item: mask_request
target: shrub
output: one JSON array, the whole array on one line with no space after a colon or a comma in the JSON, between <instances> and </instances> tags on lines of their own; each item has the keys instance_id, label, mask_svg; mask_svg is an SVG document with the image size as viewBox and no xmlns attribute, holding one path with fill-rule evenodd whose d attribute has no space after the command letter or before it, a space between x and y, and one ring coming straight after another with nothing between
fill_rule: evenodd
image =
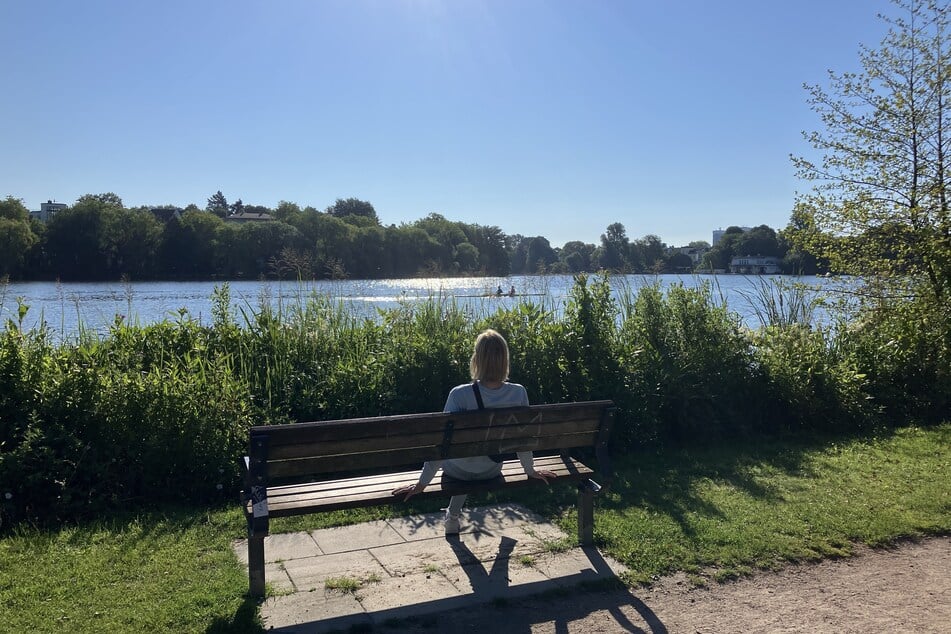
<instances>
[{"instance_id":1,"label":"shrub","mask_svg":"<svg viewBox=\"0 0 951 634\"><path fill-rule=\"evenodd\" d=\"M894 425L911 421L934 423L951 419L951 308L941 302L903 301L864 307L850 325L841 329L838 342L844 353L849 355L854 366L867 375L867 391Z\"/></svg>"},{"instance_id":2,"label":"shrub","mask_svg":"<svg viewBox=\"0 0 951 634\"><path fill-rule=\"evenodd\" d=\"M636 295L623 295L620 360L630 389L633 393L634 412L637 428L627 433L629 441L646 442L667 439L682 443L699 442L748 432L758 426L762 413L757 395L760 378L754 363L749 339L741 328L738 318L713 300L709 284L693 290L679 285L669 288L665 296L657 283L643 286Z\"/></svg>"},{"instance_id":3,"label":"shrub","mask_svg":"<svg viewBox=\"0 0 951 634\"><path fill-rule=\"evenodd\" d=\"M765 421L768 426L783 430L802 428L823 431L861 428L872 425L875 420L874 408L866 390L866 375L860 372L853 359L841 353L829 329L814 328L801 324L782 326L768 326L755 334L756 355L765 377L769 419Z\"/></svg>"}]
</instances>

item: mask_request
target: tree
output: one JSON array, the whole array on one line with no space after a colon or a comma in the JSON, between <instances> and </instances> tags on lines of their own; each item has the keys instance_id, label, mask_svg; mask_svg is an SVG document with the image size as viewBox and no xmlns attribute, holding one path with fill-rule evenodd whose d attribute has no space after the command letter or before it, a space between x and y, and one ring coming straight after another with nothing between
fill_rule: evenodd
<instances>
[{"instance_id":1,"label":"tree","mask_svg":"<svg viewBox=\"0 0 951 634\"><path fill-rule=\"evenodd\" d=\"M659 236L652 234L648 234L634 242L630 247L631 253L630 260L637 265L638 270L653 272L660 272L665 267L665 258L666 246L662 241Z\"/></svg>"},{"instance_id":2,"label":"tree","mask_svg":"<svg viewBox=\"0 0 951 634\"><path fill-rule=\"evenodd\" d=\"M350 215L366 217L372 219L375 224L379 224L379 219L373 206L368 202L351 197L346 199L337 199L334 204L327 208L326 213L339 218L343 218Z\"/></svg>"},{"instance_id":3,"label":"tree","mask_svg":"<svg viewBox=\"0 0 951 634\"><path fill-rule=\"evenodd\" d=\"M133 279L144 279L153 277L157 266L157 257L163 229L162 223L149 211L131 211L106 207L102 214L99 241L99 249L104 261L106 275L110 279L118 279L124 276Z\"/></svg>"},{"instance_id":4,"label":"tree","mask_svg":"<svg viewBox=\"0 0 951 634\"><path fill-rule=\"evenodd\" d=\"M116 209L91 195L87 195L79 198L74 206L55 215L47 224L45 244L52 274L56 277L65 280L99 280L108 278L105 259L99 249L102 232L103 216Z\"/></svg>"},{"instance_id":5,"label":"tree","mask_svg":"<svg viewBox=\"0 0 951 634\"><path fill-rule=\"evenodd\" d=\"M30 251L39 240L32 228L29 213L22 200L8 195L5 200L0 201L0 276L7 275L17 277L21 274L25 262Z\"/></svg>"},{"instance_id":6,"label":"tree","mask_svg":"<svg viewBox=\"0 0 951 634\"><path fill-rule=\"evenodd\" d=\"M571 273L590 272L593 268L593 257L596 249L595 245L584 243L580 241L568 241L562 248L559 255L560 259L564 262L566 271Z\"/></svg>"},{"instance_id":7,"label":"tree","mask_svg":"<svg viewBox=\"0 0 951 634\"><path fill-rule=\"evenodd\" d=\"M277 207L273 213L275 219L290 224L295 225L300 221L302 212L299 206L295 203L283 200L278 203Z\"/></svg>"},{"instance_id":8,"label":"tree","mask_svg":"<svg viewBox=\"0 0 951 634\"><path fill-rule=\"evenodd\" d=\"M161 247L163 270L177 278L197 279L210 277L217 272L220 265L219 246L219 238L226 224L216 215L203 212L184 212L181 217L170 222L165 230Z\"/></svg>"},{"instance_id":9,"label":"tree","mask_svg":"<svg viewBox=\"0 0 951 634\"><path fill-rule=\"evenodd\" d=\"M229 214L230 208L226 198L219 189L214 195L209 198L207 202L206 211L212 213L221 218L225 217Z\"/></svg>"},{"instance_id":10,"label":"tree","mask_svg":"<svg viewBox=\"0 0 951 634\"><path fill-rule=\"evenodd\" d=\"M14 220L0 214L0 276L8 275L15 277L19 275L29 250L37 243L37 238L31 230L28 221Z\"/></svg>"},{"instance_id":11,"label":"tree","mask_svg":"<svg viewBox=\"0 0 951 634\"><path fill-rule=\"evenodd\" d=\"M859 48L860 73L829 73L828 87L808 86L810 107L820 116L824 129L804 135L822 157L818 162L802 157L792 157L800 178L813 183L812 190L799 196L794 213L796 220L785 233L795 246L828 261L833 270L863 276L881 297L911 294L945 304L951 287L951 219L949 215L949 195L951 126L951 38L947 37L949 9L945 1L894 0L903 17L883 18L890 26L878 49Z\"/></svg>"},{"instance_id":12,"label":"tree","mask_svg":"<svg viewBox=\"0 0 951 634\"><path fill-rule=\"evenodd\" d=\"M29 212L22 200L8 195L5 200L0 201L0 218L4 218L15 221L24 222L29 222Z\"/></svg>"},{"instance_id":13,"label":"tree","mask_svg":"<svg viewBox=\"0 0 951 634\"><path fill-rule=\"evenodd\" d=\"M116 194L112 192L97 194L86 194L77 199L77 205L95 204L102 208L109 207L122 209L124 207L122 199Z\"/></svg>"},{"instance_id":14,"label":"tree","mask_svg":"<svg viewBox=\"0 0 951 634\"><path fill-rule=\"evenodd\" d=\"M629 240L626 234L626 230L623 224L616 222L608 226L605 233L601 235L601 246L600 265L609 271L624 272L628 267L630 247Z\"/></svg>"},{"instance_id":15,"label":"tree","mask_svg":"<svg viewBox=\"0 0 951 634\"><path fill-rule=\"evenodd\" d=\"M734 248L736 255L755 256L767 256L782 257L784 253L775 231L766 225L760 225L737 236Z\"/></svg>"}]
</instances>

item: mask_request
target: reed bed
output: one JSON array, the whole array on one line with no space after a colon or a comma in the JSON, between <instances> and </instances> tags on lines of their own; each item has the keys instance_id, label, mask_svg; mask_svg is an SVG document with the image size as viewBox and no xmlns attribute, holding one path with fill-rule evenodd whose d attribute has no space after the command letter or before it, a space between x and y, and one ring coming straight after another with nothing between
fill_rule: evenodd
<instances>
[{"instance_id":1,"label":"reed bed","mask_svg":"<svg viewBox=\"0 0 951 634\"><path fill-rule=\"evenodd\" d=\"M655 284L613 295L608 279L579 276L563 308L533 298L480 312L439 295L380 311L374 318L356 318L343 299L303 293L293 300L273 302L267 297L233 308L227 284L216 290L211 322L201 323L185 312L161 323L142 325L119 318L105 334L85 333L72 342L55 342L44 327L24 331L25 306L0 334L0 528L23 520L54 521L116 507L170 500L202 503L232 498L239 483L238 463L250 425L440 410L451 387L468 379L468 359L475 334L489 326L505 334L512 350L512 380L525 384L533 403L610 398L620 406L613 447L621 452L644 446L688 446L742 437L772 436L805 430L846 431L950 419L951 319L941 307L905 304L828 326L811 323L808 297L793 289L759 297L763 327L751 331L717 296L713 286L661 288Z\"/></svg>"}]
</instances>

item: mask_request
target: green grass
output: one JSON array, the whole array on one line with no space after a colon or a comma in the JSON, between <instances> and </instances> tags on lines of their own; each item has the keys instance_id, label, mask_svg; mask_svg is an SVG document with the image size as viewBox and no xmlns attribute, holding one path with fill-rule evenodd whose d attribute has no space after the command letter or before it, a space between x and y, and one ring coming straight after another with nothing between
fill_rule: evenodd
<instances>
[{"instance_id":1,"label":"green grass","mask_svg":"<svg viewBox=\"0 0 951 634\"><path fill-rule=\"evenodd\" d=\"M0 621L1 632L193 632L198 631L227 632L260 631L256 602L246 599L247 578L230 549L230 540L241 536L242 517L237 509L209 513L191 510L168 510L50 530L20 528L0 540L0 602L4 607L4 617Z\"/></svg>"},{"instance_id":2,"label":"green grass","mask_svg":"<svg viewBox=\"0 0 951 634\"><path fill-rule=\"evenodd\" d=\"M823 443L764 441L758 443L638 457L618 467L614 486L596 514L596 539L603 550L626 564L633 572L632 581L644 581L678 570L723 581L759 569L775 569L789 562L849 555L855 542L883 546L899 537L946 533L951 530L951 424L929 429L904 428L882 437ZM573 530L574 517L563 518L567 529Z\"/></svg>"},{"instance_id":3,"label":"green grass","mask_svg":"<svg viewBox=\"0 0 951 634\"><path fill-rule=\"evenodd\" d=\"M760 569L774 569L788 562L847 555L856 541L881 546L903 537L951 533L951 423L931 429L905 428L883 436L846 440L760 441L694 450L629 455L616 461L614 486L597 502L595 535L600 548L632 569L628 583L644 582L681 569L696 583L712 583ZM243 536L244 522L236 508L212 511L172 510L137 514L49 530L21 526L0 539L0 604L5 608L0 630L5 632L261 631L256 602L246 599L247 577L230 548L231 540ZM560 523L570 535L575 533L574 492L569 486L550 489L530 488L519 493L517 500ZM430 507L408 505L304 519L276 525L278 529L291 530L419 512ZM496 501L492 496L472 496L472 505Z\"/></svg>"},{"instance_id":4,"label":"green grass","mask_svg":"<svg viewBox=\"0 0 951 634\"><path fill-rule=\"evenodd\" d=\"M349 577L335 577L325 580L324 587L329 590L334 590L348 594L354 594L362 588L371 583L378 583L382 580L379 576L374 574L364 579Z\"/></svg>"}]
</instances>

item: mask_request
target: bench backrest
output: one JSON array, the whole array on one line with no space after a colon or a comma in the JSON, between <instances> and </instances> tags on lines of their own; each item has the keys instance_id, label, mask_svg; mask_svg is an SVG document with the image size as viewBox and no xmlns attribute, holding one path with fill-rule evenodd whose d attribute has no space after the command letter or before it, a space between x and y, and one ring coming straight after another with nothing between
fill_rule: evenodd
<instances>
[{"instance_id":1,"label":"bench backrest","mask_svg":"<svg viewBox=\"0 0 951 634\"><path fill-rule=\"evenodd\" d=\"M518 451L553 452L585 447L606 451L614 409L611 400L481 410L453 413L430 413L252 427L250 432L249 471L266 474L268 480L317 476L321 474L354 470L395 468L401 466L419 466L423 461L486 455L506 454Z\"/></svg>"}]
</instances>

